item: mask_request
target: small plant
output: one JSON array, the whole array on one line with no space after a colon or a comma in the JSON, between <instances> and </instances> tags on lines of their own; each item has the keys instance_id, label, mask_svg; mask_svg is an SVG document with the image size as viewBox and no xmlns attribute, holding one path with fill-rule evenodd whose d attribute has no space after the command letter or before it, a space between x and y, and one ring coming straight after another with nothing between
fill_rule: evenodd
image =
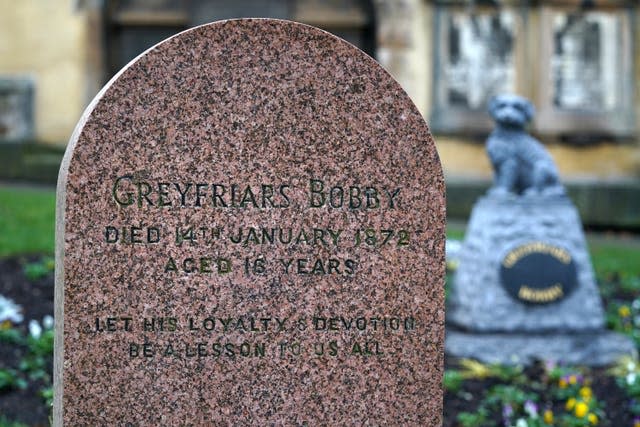
<instances>
[{"instance_id":1,"label":"small plant","mask_svg":"<svg viewBox=\"0 0 640 427\"><path fill-rule=\"evenodd\" d=\"M580 389L585 383L585 375L580 371L574 368L558 366L552 367L548 373L549 380L552 387L554 397L557 399L564 400L577 395Z\"/></svg>"},{"instance_id":2,"label":"small plant","mask_svg":"<svg viewBox=\"0 0 640 427\"><path fill-rule=\"evenodd\" d=\"M13 369L0 369L0 392L13 389L26 389L31 381L39 381L40 387L39 394L46 405L51 406L53 399L53 389L51 385L51 380L48 370L53 353L54 335L54 319L50 316L45 316L41 324L35 320L31 320L28 325L29 333L24 335L18 329L2 324L0 331L0 342L3 342L20 346L26 353L19 363L19 370ZM12 422L5 418L0 417L0 427L21 427L24 425Z\"/></svg>"},{"instance_id":3,"label":"small plant","mask_svg":"<svg viewBox=\"0 0 640 427\"><path fill-rule=\"evenodd\" d=\"M459 362L460 366L459 373L463 379L478 379L495 378L504 381L508 381L516 383L520 383L525 381L522 366L512 366L497 364L484 364L478 361L471 359L461 359Z\"/></svg>"},{"instance_id":4,"label":"small plant","mask_svg":"<svg viewBox=\"0 0 640 427\"><path fill-rule=\"evenodd\" d=\"M47 407L48 407L52 406L53 402L54 392L53 393L53 388L51 387L52 386L41 389L39 394L44 400Z\"/></svg>"},{"instance_id":5,"label":"small plant","mask_svg":"<svg viewBox=\"0 0 640 427\"><path fill-rule=\"evenodd\" d=\"M597 426L602 418L604 414L601 408L601 404L593 395L591 388L586 385L580 388L578 396L567 399L565 406L567 413L562 415L559 419L560 425L570 427L582 427Z\"/></svg>"},{"instance_id":6,"label":"small plant","mask_svg":"<svg viewBox=\"0 0 640 427\"><path fill-rule=\"evenodd\" d=\"M489 415L486 409L480 407L477 412L473 413L469 412L460 412L457 416L457 420L461 427L475 427L482 426L491 427L497 425L494 423L489 421Z\"/></svg>"},{"instance_id":7,"label":"small plant","mask_svg":"<svg viewBox=\"0 0 640 427\"><path fill-rule=\"evenodd\" d=\"M457 393L461 388L464 382L464 378L460 372L452 369L445 370L443 381L443 385L446 390L453 393Z\"/></svg>"},{"instance_id":8,"label":"small plant","mask_svg":"<svg viewBox=\"0 0 640 427\"><path fill-rule=\"evenodd\" d=\"M29 280L34 281L47 276L50 273L54 271L55 265L55 260L51 257L44 257L38 261L30 263L28 263L23 267L23 271L25 275Z\"/></svg>"},{"instance_id":9,"label":"small plant","mask_svg":"<svg viewBox=\"0 0 640 427\"><path fill-rule=\"evenodd\" d=\"M476 426L491 427L495 426L518 427L546 427L553 424L553 413L546 410L541 411L538 403L539 397L536 392L527 391L512 385L497 385L489 389L475 413L466 412L460 413L457 420L463 426ZM489 414L500 414L500 423L493 417Z\"/></svg>"},{"instance_id":10,"label":"small plant","mask_svg":"<svg viewBox=\"0 0 640 427\"><path fill-rule=\"evenodd\" d=\"M45 316L43 319L42 326L35 320L30 321L29 326L29 336L27 340L27 344L31 353L40 356L49 356L53 354L54 334L54 319L50 316Z\"/></svg>"},{"instance_id":11,"label":"small plant","mask_svg":"<svg viewBox=\"0 0 640 427\"><path fill-rule=\"evenodd\" d=\"M27 425L18 422L14 422L9 420L5 417L2 415L0 415L0 427L27 427Z\"/></svg>"},{"instance_id":12,"label":"small plant","mask_svg":"<svg viewBox=\"0 0 640 427\"><path fill-rule=\"evenodd\" d=\"M632 339L633 339L637 347L640 347L640 298L636 298L629 304L611 303L607 309L607 315L606 317L609 328L618 331L627 335Z\"/></svg>"},{"instance_id":13,"label":"small plant","mask_svg":"<svg viewBox=\"0 0 640 427\"><path fill-rule=\"evenodd\" d=\"M46 369L49 363L49 359L53 354L54 341L53 318L50 316L45 316L43 323L44 328L35 320L29 321L29 335L26 341L28 352L20 364L20 369L28 374L30 379L41 379L48 383L49 375Z\"/></svg>"},{"instance_id":14,"label":"small plant","mask_svg":"<svg viewBox=\"0 0 640 427\"><path fill-rule=\"evenodd\" d=\"M604 415L601 404L594 395L590 385L592 380L582 372L574 368L556 366L551 369L548 374L551 381L551 385L555 385L554 390L554 394L557 399L564 401L565 413L560 415L556 420L558 426L567 427L580 427L597 426Z\"/></svg>"},{"instance_id":15,"label":"small plant","mask_svg":"<svg viewBox=\"0 0 640 427\"><path fill-rule=\"evenodd\" d=\"M620 290L631 295L637 295L640 291L640 276L629 274L622 274L620 277Z\"/></svg>"},{"instance_id":16,"label":"small plant","mask_svg":"<svg viewBox=\"0 0 640 427\"><path fill-rule=\"evenodd\" d=\"M20 331L12 327L9 323L7 327L0 327L0 343L3 343L15 345L19 345L24 343L24 338Z\"/></svg>"},{"instance_id":17,"label":"small plant","mask_svg":"<svg viewBox=\"0 0 640 427\"><path fill-rule=\"evenodd\" d=\"M557 365L549 362L544 365L544 371L539 378L532 378L527 381L521 380L524 376L520 369L494 365L487 365L471 360L462 360L460 364L464 369L450 377L449 382L457 386L457 379L470 377L477 378L501 378L502 383L490 387L482 398L475 412L465 412L458 415L457 421L460 426L503 427L592 427L600 425L605 416L601 403L593 393L589 371ZM615 374L622 377L628 375L631 368L640 375L638 364L627 364L616 366Z\"/></svg>"},{"instance_id":18,"label":"small plant","mask_svg":"<svg viewBox=\"0 0 640 427\"><path fill-rule=\"evenodd\" d=\"M484 403L490 407L501 408L502 419L504 426L512 426L541 427L546 425L540 415L538 403L539 397L536 393L527 391L515 386L509 385L497 385L490 390Z\"/></svg>"},{"instance_id":19,"label":"small plant","mask_svg":"<svg viewBox=\"0 0 640 427\"><path fill-rule=\"evenodd\" d=\"M623 357L611 368L610 373L616 377L616 382L620 388L624 390L627 395L630 399L629 404L629 412L637 417L639 426L640 427L640 362L635 357Z\"/></svg>"},{"instance_id":20,"label":"small plant","mask_svg":"<svg viewBox=\"0 0 640 427\"><path fill-rule=\"evenodd\" d=\"M14 370L10 369L0 369L0 391L2 391L14 388L22 389L26 389L28 384L24 379L20 378L18 373Z\"/></svg>"},{"instance_id":21,"label":"small plant","mask_svg":"<svg viewBox=\"0 0 640 427\"><path fill-rule=\"evenodd\" d=\"M13 324L21 323L23 321L22 308L12 300L1 295L0 296L0 329L7 329Z\"/></svg>"}]
</instances>

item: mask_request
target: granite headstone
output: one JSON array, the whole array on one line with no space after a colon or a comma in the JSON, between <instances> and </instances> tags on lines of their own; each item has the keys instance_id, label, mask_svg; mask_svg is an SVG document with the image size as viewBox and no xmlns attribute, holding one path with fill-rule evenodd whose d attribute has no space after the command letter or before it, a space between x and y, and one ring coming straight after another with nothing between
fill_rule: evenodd
<instances>
[{"instance_id":1,"label":"granite headstone","mask_svg":"<svg viewBox=\"0 0 640 427\"><path fill-rule=\"evenodd\" d=\"M58 184L55 379L54 425L404 425L439 426L442 419L442 380L444 353L444 180L434 144L423 118L401 88L376 62L351 45L319 29L286 21L249 19L218 22L183 32L150 49L125 68L102 90L82 118L67 149Z\"/></svg>"}]
</instances>

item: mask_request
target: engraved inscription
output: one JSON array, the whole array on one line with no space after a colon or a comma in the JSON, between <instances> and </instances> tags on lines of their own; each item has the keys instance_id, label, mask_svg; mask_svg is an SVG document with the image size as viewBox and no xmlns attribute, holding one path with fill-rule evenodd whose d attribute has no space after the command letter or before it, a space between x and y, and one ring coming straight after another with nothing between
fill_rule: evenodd
<instances>
[{"instance_id":1,"label":"engraved inscription","mask_svg":"<svg viewBox=\"0 0 640 427\"><path fill-rule=\"evenodd\" d=\"M518 297L523 300L533 302L550 302L562 298L564 294L563 288L560 283L557 283L552 286L547 288L538 289L532 288L526 285L521 286L518 292Z\"/></svg>"},{"instance_id":2,"label":"engraved inscription","mask_svg":"<svg viewBox=\"0 0 640 427\"><path fill-rule=\"evenodd\" d=\"M234 183L161 182L152 182L135 178L132 173L115 178L112 188L112 198L119 207L167 207L198 208L207 207L218 208L263 209L278 208L282 209L292 207L291 192L295 190L290 183L273 184L269 183L250 185ZM301 189L306 193L307 207L357 210L394 209L398 207L401 188L383 188L370 186L330 184L320 179L309 179L307 188Z\"/></svg>"},{"instance_id":3,"label":"engraved inscription","mask_svg":"<svg viewBox=\"0 0 640 427\"><path fill-rule=\"evenodd\" d=\"M158 259L157 269L170 281L184 277L210 277L241 273L247 276L266 277L273 275L353 277L358 274L361 261L355 249L407 250L423 231L408 229L401 224L378 222L361 222L359 227L344 228L331 225L282 226L276 223L227 224L219 220L211 223L185 223L172 227L159 223L114 223L99 225L102 240L108 245L139 247L152 244L167 249L166 257ZM310 317L282 317L270 314L216 315L215 310L204 315L197 314L184 318L168 313L151 316L138 316L133 313L98 316L86 330L96 334L114 334L122 337L121 355L133 359L150 359L159 357L213 359L308 357L371 357L400 354L401 346L389 344L389 337L416 333L418 326L412 315L383 315L371 316L319 313ZM315 178L304 180L297 187L290 183L219 183L154 181L140 178L132 173L116 177L111 186L110 199L118 209L180 208L227 209L270 209L327 210L343 210L345 215L361 212L400 209L402 188L332 182ZM288 257L271 255L267 249L278 246L286 248ZM179 248L181 252L169 251L170 247ZM304 249L314 249L313 256ZM210 289L216 291L215 280Z\"/></svg>"},{"instance_id":4,"label":"engraved inscription","mask_svg":"<svg viewBox=\"0 0 640 427\"><path fill-rule=\"evenodd\" d=\"M226 358L308 356L312 357L345 355L350 356L380 356L386 354L394 354L402 349L387 348L380 340L355 338L347 341L342 339L322 339L323 336L331 336L342 331L377 334L399 334L414 333L417 329L416 319L412 317L378 316L369 317L329 316L314 316L310 318L280 318L276 316L200 317L194 316L182 319L173 316L146 318L113 315L103 318L96 318L92 328L97 333L127 333L139 331L156 333L157 341L129 342L126 350L130 358L174 357L179 358ZM285 337L287 331L302 331L312 338L311 343L291 342L284 340L273 342L258 341L267 331ZM171 338L179 332L197 335L201 337L205 334L215 340L205 340L193 343ZM230 342L231 336L240 333L246 340L240 343Z\"/></svg>"}]
</instances>

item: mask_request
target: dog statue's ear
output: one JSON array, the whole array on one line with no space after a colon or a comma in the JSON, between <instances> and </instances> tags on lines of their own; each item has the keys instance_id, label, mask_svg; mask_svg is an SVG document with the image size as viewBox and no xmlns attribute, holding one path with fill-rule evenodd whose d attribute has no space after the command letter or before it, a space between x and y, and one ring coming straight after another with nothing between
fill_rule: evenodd
<instances>
[{"instance_id":1,"label":"dog statue's ear","mask_svg":"<svg viewBox=\"0 0 640 427\"><path fill-rule=\"evenodd\" d=\"M491 117L495 118L495 112L499 104L499 96L492 96L489 101L488 106L488 111L491 116Z\"/></svg>"},{"instance_id":2,"label":"dog statue's ear","mask_svg":"<svg viewBox=\"0 0 640 427\"><path fill-rule=\"evenodd\" d=\"M531 121L535 115L535 108L532 103L528 100L523 98L523 109L526 116L526 121Z\"/></svg>"}]
</instances>

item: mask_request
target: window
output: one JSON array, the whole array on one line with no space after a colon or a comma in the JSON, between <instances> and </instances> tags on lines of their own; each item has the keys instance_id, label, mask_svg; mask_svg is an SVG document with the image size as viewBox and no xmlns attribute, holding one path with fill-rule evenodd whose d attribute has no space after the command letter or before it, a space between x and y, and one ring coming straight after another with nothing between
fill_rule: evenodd
<instances>
[{"instance_id":1,"label":"window","mask_svg":"<svg viewBox=\"0 0 640 427\"><path fill-rule=\"evenodd\" d=\"M33 120L34 112L34 84L32 80L27 78L8 78L4 77L0 79L0 143L13 142L22 142L33 137L34 131L34 124Z\"/></svg>"},{"instance_id":2,"label":"window","mask_svg":"<svg viewBox=\"0 0 640 427\"><path fill-rule=\"evenodd\" d=\"M431 121L432 129L441 132L474 132L489 129L492 125L486 113L487 101L496 93L519 92L517 67L521 59L521 47L523 19L515 9L507 8L480 8L439 6L436 11L436 22L437 32L435 40L436 63L434 94L434 109Z\"/></svg>"},{"instance_id":3,"label":"window","mask_svg":"<svg viewBox=\"0 0 640 427\"><path fill-rule=\"evenodd\" d=\"M317 26L344 38L369 53L373 55L375 37L372 2L360 0L341 0L337 1L315 0L164 0L112 0L105 3L105 14L108 75L113 75L135 57L151 46L181 31L193 26L225 19L244 17L266 17L295 20Z\"/></svg>"},{"instance_id":4,"label":"window","mask_svg":"<svg viewBox=\"0 0 640 427\"><path fill-rule=\"evenodd\" d=\"M568 134L589 133L593 134L626 136L634 132L632 46L629 13L622 9L586 10L544 7L541 18L541 39L540 84L538 93L539 111L536 127L541 133Z\"/></svg>"},{"instance_id":5,"label":"window","mask_svg":"<svg viewBox=\"0 0 640 427\"><path fill-rule=\"evenodd\" d=\"M617 0L607 0L606 7L599 7L597 1L592 8L584 9L583 2L572 0L543 0L539 2L521 2L518 7L510 6L477 6L477 2L452 3L444 1L437 3L435 11L434 66L434 98L431 122L434 131L444 133L481 133L489 131L493 125L486 111L487 103L491 96L507 92L519 94L531 99L539 110L533 126L538 133L560 136L583 135L624 137L634 133L633 29L630 9L615 6L622 3Z\"/></svg>"}]
</instances>

